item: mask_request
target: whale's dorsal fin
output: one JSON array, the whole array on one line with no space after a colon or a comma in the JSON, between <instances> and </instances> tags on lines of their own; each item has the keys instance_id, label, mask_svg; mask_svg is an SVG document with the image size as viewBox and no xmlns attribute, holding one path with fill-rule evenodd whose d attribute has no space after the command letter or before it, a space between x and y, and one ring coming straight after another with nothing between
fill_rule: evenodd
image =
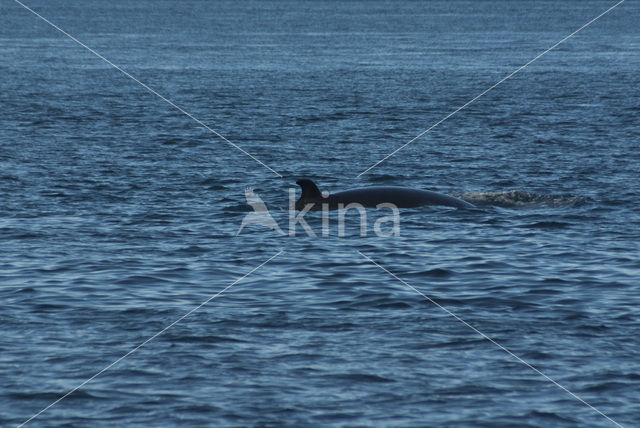
<instances>
[{"instance_id":1,"label":"whale's dorsal fin","mask_svg":"<svg viewBox=\"0 0 640 428\"><path fill-rule=\"evenodd\" d=\"M316 184L310 179L299 179L296 183L301 186L302 192L301 199L306 201L318 199L322 198L322 195Z\"/></svg>"}]
</instances>

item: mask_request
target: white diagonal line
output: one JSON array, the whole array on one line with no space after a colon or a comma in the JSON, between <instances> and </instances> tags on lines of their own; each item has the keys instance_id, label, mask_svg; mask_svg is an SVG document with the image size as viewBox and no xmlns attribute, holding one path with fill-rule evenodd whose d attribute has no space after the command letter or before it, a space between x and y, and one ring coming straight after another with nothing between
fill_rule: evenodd
<instances>
[{"instance_id":1,"label":"white diagonal line","mask_svg":"<svg viewBox=\"0 0 640 428\"><path fill-rule=\"evenodd\" d=\"M433 299L405 281L357 249L360 255L378 267L409 288L414 291L445 312L502 350L517 360L561 389L617 426L623 428L623 426L614 420L556 381L514 353L496 341L443 306Z\"/></svg>"},{"instance_id":2,"label":"white diagonal line","mask_svg":"<svg viewBox=\"0 0 640 428\"><path fill-rule=\"evenodd\" d=\"M201 126L263 166L281 178L283 177L282 175L236 144L232 142L197 118L146 84L142 82L125 70L105 57L52 22L18 0L13 0L18 4L72 40L99 58L103 61L122 73L127 77L134 81L151 93L155 95L194 121Z\"/></svg>"},{"instance_id":3,"label":"white diagonal line","mask_svg":"<svg viewBox=\"0 0 640 428\"><path fill-rule=\"evenodd\" d=\"M621 0L561 40L509 74L479 94L438 121L406 143L402 145L368 168L357 175L359 177L366 173L424 135L476 101L483 96L530 65L537 60L587 27L623 3L626 0Z\"/></svg>"},{"instance_id":4,"label":"white diagonal line","mask_svg":"<svg viewBox=\"0 0 640 428\"><path fill-rule=\"evenodd\" d=\"M203 302L189 311L173 322L135 347L119 358L111 363L89 378L41 410L19 425L18 428L22 427L73 393L105 372L136 351L180 322L215 298L219 296L239 282L281 254L284 250L280 250L279 252L231 283L220 291L213 295Z\"/></svg>"}]
</instances>

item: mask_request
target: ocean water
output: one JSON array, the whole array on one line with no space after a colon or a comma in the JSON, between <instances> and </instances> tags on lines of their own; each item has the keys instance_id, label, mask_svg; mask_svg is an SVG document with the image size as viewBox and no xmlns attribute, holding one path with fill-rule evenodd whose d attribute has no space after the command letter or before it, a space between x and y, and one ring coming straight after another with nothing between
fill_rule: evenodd
<instances>
[{"instance_id":1,"label":"ocean water","mask_svg":"<svg viewBox=\"0 0 640 428\"><path fill-rule=\"evenodd\" d=\"M365 170L613 5L612 1L314 1L28 1L26 5L193 116L185 115L12 0L0 3L0 386L0 426L39 426L337 426L574 427L638 426L640 414L640 4L627 1L374 168ZM457 195L478 205L473 211L434 206L401 211L396 236L375 233L374 222L389 211L368 210L366 223L350 211L342 234L337 213L331 213L324 237L321 212L304 216L316 236L289 227L288 194L302 175L331 191L370 185L403 185ZM236 232L251 210L244 195L247 186L265 202L283 233L253 223ZM197 123L193 117L225 137L227 142Z\"/></svg>"}]
</instances>

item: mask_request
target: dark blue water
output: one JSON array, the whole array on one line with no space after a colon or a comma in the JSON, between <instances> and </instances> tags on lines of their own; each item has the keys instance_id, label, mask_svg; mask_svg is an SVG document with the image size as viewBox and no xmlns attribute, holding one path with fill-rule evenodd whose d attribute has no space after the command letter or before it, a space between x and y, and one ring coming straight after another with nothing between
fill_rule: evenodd
<instances>
[{"instance_id":1,"label":"dark blue water","mask_svg":"<svg viewBox=\"0 0 640 428\"><path fill-rule=\"evenodd\" d=\"M32 420L27 426L532 426L635 426L640 420L640 31L640 4L629 0L366 174L357 175L615 3L609 1L259 2L150 1L66 2L33 0L29 6L275 170L271 172L11 0L0 4L0 326L0 426L18 426L229 285L234 285ZM378 237L372 225L380 213L370 209L364 238L356 214L348 214L344 236L338 235L338 215L331 213L329 236L323 237L321 213L306 215L315 239L298 226L294 237L251 224L235 235L249 209L244 196L248 186L266 202L283 231L289 232L286 203L298 176L311 177L327 191L370 185L405 185L457 195L478 205L476 211L429 207L401 212L400 236ZM410 288L415 288L588 403L594 410ZM362 253L398 276L405 284L366 259ZM239 282L234 282L276 254L275 258Z\"/></svg>"}]
</instances>

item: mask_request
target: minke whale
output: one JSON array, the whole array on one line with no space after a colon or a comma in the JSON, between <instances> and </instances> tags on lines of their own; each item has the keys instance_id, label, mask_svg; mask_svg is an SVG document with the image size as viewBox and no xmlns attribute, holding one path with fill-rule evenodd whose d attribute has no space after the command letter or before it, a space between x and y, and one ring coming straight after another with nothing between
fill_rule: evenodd
<instances>
[{"instance_id":1,"label":"minke whale","mask_svg":"<svg viewBox=\"0 0 640 428\"><path fill-rule=\"evenodd\" d=\"M395 186L382 186L358 188L332 194L322 193L314 182L309 179L299 179L296 183L302 188L302 195L296 202L295 206L296 210L303 211L308 204L314 204L308 209L313 210L321 210L326 203L325 209L333 210L343 208L352 203L360 204L365 207L375 208L382 204L392 204L399 208L411 208L423 206L445 206L459 208L476 208L473 204L455 197L431 191Z\"/></svg>"}]
</instances>

